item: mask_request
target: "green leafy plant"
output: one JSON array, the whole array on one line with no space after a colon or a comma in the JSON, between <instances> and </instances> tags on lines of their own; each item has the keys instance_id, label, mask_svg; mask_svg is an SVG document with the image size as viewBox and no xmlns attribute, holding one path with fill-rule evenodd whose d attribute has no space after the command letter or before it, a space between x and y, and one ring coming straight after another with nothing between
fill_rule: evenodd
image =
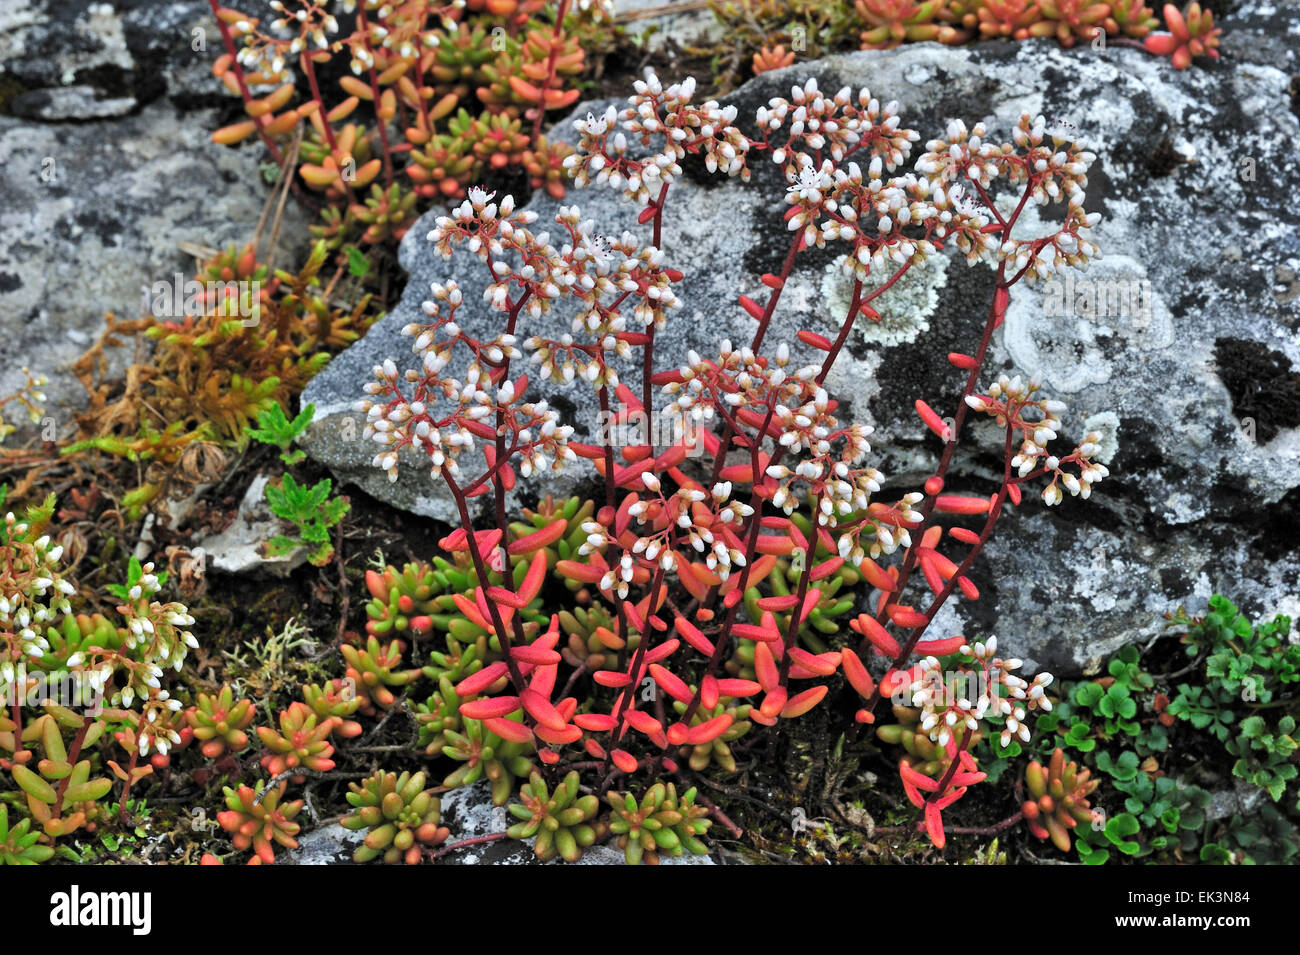
<instances>
[{"instance_id":1,"label":"green leafy plant","mask_svg":"<svg viewBox=\"0 0 1300 955\"><path fill-rule=\"evenodd\" d=\"M1295 738L1296 719L1289 715L1284 716L1274 725L1270 726L1261 715L1244 718L1238 726L1238 735L1226 743L1226 750L1237 759L1233 766L1234 775L1266 790L1275 802L1281 799L1287 784L1297 777L1298 770L1294 760L1298 745Z\"/></svg>"},{"instance_id":2,"label":"green leafy plant","mask_svg":"<svg viewBox=\"0 0 1300 955\"><path fill-rule=\"evenodd\" d=\"M322 566L332 558L334 550L330 537L330 529L340 522L351 508L346 497L330 497L333 482L326 477L310 487L298 483L291 474L285 474L280 485L268 484L265 489L266 499L271 510L276 516L294 525L299 533L296 538L279 534L265 545L268 554L277 556L287 554L302 546L309 548L308 559L313 565Z\"/></svg>"},{"instance_id":3,"label":"green leafy plant","mask_svg":"<svg viewBox=\"0 0 1300 955\"><path fill-rule=\"evenodd\" d=\"M1212 800L1211 794L1200 787L1166 776L1140 772L1130 779L1114 781L1114 788L1126 796L1124 807L1140 824L1140 831L1127 834L1136 838L1115 844L1127 855L1139 857L1170 852L1193 853L1199 845L1206 822L1206 811ZM1135 841L1138 849L1132 849Z\"/></svg>"},{"instance_id":4,"label":"green leafy plant","mask_svg":"<svg viewBox=\"0 0 1300 955\"><path fill-rule=\"evenodd\" d=\"M1201 847L1199 858L1205 863L1226 865L1249 864L1277 864L1292 863L1300 853L1300 829L1280 810L1271 803L1265 803L1247 816L1237 814L1217 824L1212 841L1208 841Z\"/></svg>"},{"instance_id":5,"label":"green leafy plant","mask_svg":"<svg viewBox=\"0 0 1300 955\"><path fill-rule=\"evenodd\" d=\"M280 448L280 459L287 466L291 466L301 461L305 456L305 451L298 449L290 450L291 446L311 422L314 414L314 404L308 404L293 420L287 417L282 405L276 402L258 414L256 427L249 427L244 430L247 436L262 443L274 445Z\"/></svg>"}]
</instances>

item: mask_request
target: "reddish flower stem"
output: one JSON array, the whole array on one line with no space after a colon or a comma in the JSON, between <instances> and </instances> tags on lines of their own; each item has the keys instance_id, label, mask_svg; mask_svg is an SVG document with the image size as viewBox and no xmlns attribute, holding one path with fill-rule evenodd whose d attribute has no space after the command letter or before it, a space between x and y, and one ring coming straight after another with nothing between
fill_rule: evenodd
<instances>
[{"instance_id":1,"label":"reddish flower stem","mask_svg":"<svg viewBox=\"0 0 1300 955\"><path fill-rule=\"evenodd\" d=\"M307 50L300 55L300 63L308 80L313 100L317 103L323 133L332 153L338 151L337 141L327 116L328 111L325 106L318 84L313 64L311 51Z\"/></svg>"},{"instance_id":2,"label":"reddish flower stem","mask_svg":"<svg viewBox=\"0 0 1300 955\"><path fill-rule=\"evenodd\" d=\"M78 729L74 738L66 760L69 765L75 766L79 758L83 746L92 722L84 717L82 724ZM60 781L56 790L56 800L52 813L55 818L59 817L63 804L64 796L70 782L70 775Z\"/></svg>"},{"instance_id":3,"label":"reddish flower stem","mask_svg":"<svg viewBox=\"0 0 1300 955\"><path fill-rule=\"evenodd\" d=\"M620 719L632 696L639 689L634 677L639 673L651 641L652 626L647 626L642 634L630 668L627 672L634 678L624 687L617 699L612 715L616 723L615 746L621 741L626 731L626 725L620 723ZM652 582L646 615L647 621L653 615L665 574L664 568L660 564L656 569Z\"/></svg>"},{"instance_id":4,"label":"reddish flower stem","mask_svg":"<svg viewBox=\"0 0 1300 955\"><path fill-rule=\"evenodd\" d=\"M365 14L365 6L364 2L357 5L358 26L364 37L364 47L368 54L372 54L372 62L368 69L369 84L372 92L377 127L381 143L385 172L385 184L390 188L393 183L393 172L389 141L386 128L387 122L380 116L381 100L381 93L373 63L373 51L370 44L368 23ZM327 118L322 116L323 121Z\"/></svg>"},{"instance_id":5,"label":"reddish flower stem","mask_svg":"<svg viewBox=\"0 0 1300 955\"><path fill-rule=\"evenodd\" d=\"M134 771L137 766L139 758L138 748L133 748L130 757L126 771L126 777L119 805L119 823L125 826L127 822L127 807L129 795L134 781Z\"/></svg>"},{"instance_id":6,"label":"reddish flower stem","mask_svg":"<svg viewBox=\"0 0 1300 955\"><path fill-rule=\"evenodd\" d=\"M253 98L238 58L234 43L228 27L220 16L220 7L216 0L208 0L226 49L231 59L231 65L245 105L251 104ZM264 129L265 122L269 122L269 116L253 118L260 137L267 148L273 160L278 164L282 163L282 153L266 133Z\"/></svg>"},{"instance_id":7,"label":"reddish flower stem","mask_svg":"<svg viewBox=\"0 0 1300 955\"><path fill-rule=\"evenodd\" d=\"M904 665L936 614L953 592L960 577L966 574L986 544L999 517L1013 481L1011 477L1011 465L1014 428L1009 421L1004 452L1004 473L1003 480L978 539L943 589L934 599L925 612L927 622L913 629L891 665L896 669ZM873 710L881 696L881 686L877 683L871 696L862 707L869 711ZM860 654L868 653L865 637L859 649Z\"/></svg>"},{"instance_id":8,"label":"reddish flower stem","mask_svg":"<svg viewBox=\"0 0 1300 955\"><path fill-rule=\"evenodd\" d=\"M472 522L464 495L445 463L440 470L455 500L462 525L466 533L470 553L480 585L485 592L491 585L490 575L479 551ZM527 688L527 684L511 652L512 648L510 637L495 600L485 599L494 628L499 638L511 681L518 693ZM509 586L509 568L508 563L504 575L506 586ZM512 618L519 627L519 615L517 611Z\"/></svg>"},{"instance_id":9,"label":"reddish flower stem","mask_svg":"<svg viewBox=\"0 0 1300 955\"><path fill-rule=\"evenodd\" d=\"M507 833L499 832L469 838L441 847L433 851L426 850L426 856L431 862L460 850L507 839Z\"/></svg>"},{"instance_id":10,"label":"reddish flower stem","mask_svg":"<svg viewBox=\"0 0 1300 955\"><path fill-rule=\"evenodd\" d=\"M552 41L547 60L547 73L545 82L541 90L541 99L537 106L532 133L532 146L536 147L541 135L541 129L546 108L546 95L554 82L559 41L563 30L563 21L568 12L569 0L560 0L552 35Z\"/></svg>"}]
</instances>

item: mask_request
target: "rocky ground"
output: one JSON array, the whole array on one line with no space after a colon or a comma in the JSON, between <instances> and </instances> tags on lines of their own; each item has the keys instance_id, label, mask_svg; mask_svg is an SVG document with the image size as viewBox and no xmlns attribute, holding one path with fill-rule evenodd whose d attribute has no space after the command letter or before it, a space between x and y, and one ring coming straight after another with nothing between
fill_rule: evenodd
<instances>
[{"instance_id":1,"label":"rocky ground","mask_svg":"<svg viewBox=\"0 0 1300 955\"><path fill-rule=\"evenodd\" d=\"M994 345L993 367L1038 376L1069 406L1067 437L1098 428L1107 435L1109 478L1088 502L1070 498L1050 511L1032 498L1007 514L973 575L982 600L952 603L935 626L950 632L994 633L1029 663L1065 675L1091 674L1116 647L1160 634L1166 613L1182 605L1200 613L1211 593L1229 593L1251 615L1300 611L1300 210L1294 199L1300 187L1300 6L1241 3L1225 19L1224 58L1180 73L1134 49L1063 50L1050 40L946 49L928 44L807 61L750 82L728 96L745 124L758 106L811 75L825 88L852 85L901 102L905 123L929 139L954 115L1004 134L1022 110L1075 126L1097 152L1087 208L1104 216L1096 234L1105 256L1075 287L1019 287ZM218 38L200 1L95 4L72 0L14 0L0 8L0 159L5 169L0 227L0 394L20 385L22 364L51 376L46 428L65 437L85 397L68 366L99 336L105 311L135 318L146 286L192 267L197 251L247 241L271 192L261 151L212 145L209 132L239 114L209 74ZM972 346L993 283L990 271L951 258L930 266L891 295L883 324L855 332L830 384L854 419L874 426L873 447L893 487L911 489L933 469L938 445L911 411L917 396L949 414L961 386L942 356ZM313 381L301 400L317 409L303 447L359 502L368 548L406 533L427 543L451 516L450 501L417 465L394 484L373 468L352 406L378 360L410 361L409 341L397 332L417 315L430 283L453 278L473 293L482 287L481 266L469 256L443 262L425 240L437 211L411 229L399 253L408 281L395 309ZM661 356L714 351L720 338L747 341L751 321L734 302L779 265L787 240L780 218L784 183L774 167L761 163L749 185L715 180L693 166L672 193L665 222L665 249L685 274L682 308L655 346ZM223 489L234 524L204 541L218 582L259 614L272 571L252 549L268 522L257 485ZM833 249L800 258L770 340L832 328L846 293ZM680 14L634 0L619 6L649 53L664 57L713 29L711 16L687 0ZM987 432L977 429L975 446L959 454L950 484L986 492L998 463ZM633 210L609 191L590 189L566 195L607 231L635 228ZM457 793L444 800L456 840L500 829L481 798ZM586 441L595 438L599 419L592 392L573 388L547 395ZM288 203L275 264L299 262L312 212ZM328 825L305 839L297 861L334 861L352 836ZM486 845L474 862L522 862L527 851L510 843ZM582 491L573 477L523 485L521 497ZM790 823L785 807L754 807L750 817L783 832ZM494 318L467 293L466 327L485 332ZM1101 308L1078 297L1090 290L1135 298ZM560 203L538 195L527 206L548 219ZM266 605L304 599L305 586L266 598ZM604 108L603 100L578 105L573 116ZM556 135L572 138L571 117L556 124Z\"/></svg>"},{"instance_id":2,"label":"rocky ground","mask_svg":"<svg viewBox=\"0 0 1300 955\"><path fill-rule=\"evenodd\" d=\"M1300 28L1300 11L1259 11L1222 60L1202 70L1175 72L1138 50L1066 51L1049 40L951 49L925 44L803 63L756 79L726 98L745 117L795 82L814 75L823 89L867 85L881 98L898 98L906 122L928 139L953 115L1003 131L1023 110L1076 126L1100 156L1090 180L1088 209L1104 216L1096 234L1104 257L1075 287L1018 289L994 350L995 367L1040 378L1071 410L1065 424L1077 434L1094 427L1106 433L1111 478L1090 501L1070 500L1050 512L1031 500L1004 520L975 579L984 595L978 604L958 604L948 625L994 631L1036 664L1066 673L1091 672L1120 644L1159 633L1165 612L1227 589L1264 611L1291 610L1300 579L1300 376L1290 369L1300 356L1300 238L1294 201L1300 169L1291 159L1300 127L1292 102L1293 53L1275 39ZM961 383L942 357L952 348L972 348L993 273L958 259L941 262L899 289L882 324L856 334L829 383L858 420L874 425L882 470L907 488L929 473L940 449L911 410L918 395L937 408L952 408ZM690 170L668 201L664 246L687 276L679 294L686 304L655 344L659 355L715 352L720 339L748 340L750 319L735 303L737 293L755 294L760 273L778 270L787 240L780 219L784 179L763 165L747 187ZM317 407L305 447L334 473L396 507L443 520L453 520L451 499L418 465L407 468L395 485L373 468L352 407L372 366L386 358L412 360L400 328L418 317L430 282L453 278L467 289L466 326L481 334L495 318L480 302L483 268L468 254L444 263L425 240L437 212L410 229L400 252L410 280L400 306L312 382L302 400ZM831 249L801 257L773 325L773 340L792 341L799 328L832 329L835 302L848 297ZM609 190L589 189L566 196L609 232L634 227L634 211ZM585 441L595 439L600 416L592 390L574 387L544 391ZM975 488L988 481L995 458L968 450L958 460L959 475ZM546 493L568 494L578 477L547 476ZM547 222L561 203L536 196L528 206ZM1089 287L1106 300L1094 310L1083 296ZM604 107L588 102L575 115Z\"/></svg>"}]
</instances>

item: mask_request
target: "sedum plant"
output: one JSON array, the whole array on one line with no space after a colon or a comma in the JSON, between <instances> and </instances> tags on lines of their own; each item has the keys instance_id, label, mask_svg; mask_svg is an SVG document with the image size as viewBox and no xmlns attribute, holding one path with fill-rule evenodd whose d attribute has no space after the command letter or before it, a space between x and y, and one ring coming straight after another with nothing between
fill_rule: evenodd
<instances>
[{"instance_id":1,"label":"sedum plant","mask_svg":"<svg viewBox=\"0 0 1300 955\"><path fill-rule=\"evenodd\" d=\"M302 799L283 803L286 787L283 783L274 789L267 789L260 780L255 789L245 785L224 788L226 810L217 815L218 824L229 833L236 848L254 852L250 864L274 864L274 845L292 849L298 847L296 837L302 827L295 821L303 806Z\"/></svg>"},{"instance_id":2,"label":"sedum plant","mask_svg":"<svg viewBox=\"0 0 1300 955\"><path fill-rule=\"evenodd\" d=\"M506 831L511 838L520 839L534 838L534 853L541 861L548 861L558 856L568 862L577 862L581 857L582 851L596 840L598 833L592 823L599 809L599 800L593 795L578 795L579 777L577 771L570 771L552 793L539 773L533 771L528 782L521 787L518 802L508 806L509 812L520 820Z\"/></svg>"},{"instance_id":3,"label":"sedum plant","mask_svg":"<svg viewBox=\"0 0 1300 955\"><path fill-rule=\"evenodd\" d=\"M933 775L900 761L900 779L937 845L944 844L941 812L983 778L968 748L986 719L1005 737L1028 739L1027 711L1047 707L1048 673L1027 681L1015 673L1022 661L996 656L996 642L927 633L952 594L979 599L968 575L1008 503L1021 504L1027 491L1054 507L1068 494L1085 499L1105 476L1096 433L1057 451L1065 408L1036 382L1001 374L980 388L990 343L1017 285L1085 264L1099 252L1086 235L1100 217L1084 208L1091 152L1042 120L1023 115L1006 144L953 119L906 173L901 169L920 137L866 89L825 94L811 80L756 110L753 135L739 129L737 108L694 102L694 81L664 87L652 73L637 83L628 108L578 120L579 146L566 163L577 185L614 188L636 207L649 237L606 235L571 205L556 215L557 239L533 231L537 216L477 188L428 235L443 257L463 246L490 270L486 300L502 319L495 337L475 339L456 320L464 298L455 283L433 284L424 322L406 327L418 363L406 373L385 360L365 390L366 438L379 446L372 463L394 479L401 463L418 461L448 486L463 526L443 543L470 558L475 586L456 606L495 639L499 657L456 684L460 714L551 765L593 756L607 773L631 775L673 765L672 749L706 746L728 733L741 711L695 719L727 698L747 704L743 719L769 729L821 705L841 673L860 699L857 722L871 723L884 696L905 692L922 712L918 729L946 754ZM902 274L948 246L995 269L995 286L977 342L948 356L964 380L960 403L947 421L918 397L917 414L944 447L937 469L915 490L892 496L870 461L869 428L842 419L825 383L855 324L879 320L873 301ZM708 171L745 181L759 156L778 164L788 183L784 221L790 241L780 273L762 276L763 296L738 295L737 305L756 322L752 342L658 367L654 339L680 305L662 237L663 211L687 154L699 156ZM559 618L539 633L525 617L552 566L544 547L508 565L506 496L518 478L586 464L605 488L577 553L554 568L610 608L612 651L591 674L594 695L582 704L561 669ZM525 357L543 380L595 390L602 409L651 410L659 393L682 438L669 446L577 444L554 406L531 397ZM853 288L850 306L834 328L802 330L793 342L766 341L787 278L801 252L838 247ZM873 613L858 615L856 640L803 644L814 609L827 614L823 591L846 564L881 594ZM990 419L1001 436L1002 476L991 496L948 487L953 452L973 415ZM751 659L725 689L719 685L729 647L752 642ZM747 603L746 592L769 577L782 557L792 561L778 593ZM948 696L945 671L984 679L980 695ZM1031 201L1053 225L1023 236L1016 226ZM683 707L675 718L641 701L646 684ZM861 660L873 652L885 657L885 678L874 680ZM469 502L486 497L488 529L475 528ZM482 444L486 468L465 469L465 451ZM683 467L691 443L701 441L708 459ZM689 598L707 633L675 608ZM802 526L792 515L804 508L816 521Z\"/></svg>"},{"instance_id":4,"label":"sedum plant","mask_svg":"<svg viewBox=\"0 0 1300 955\"><path fill-rule=\"evenodd\" d=\"M1066 763L1064 750L1056 748L1047 767L1033 760L1026 769L1025 782L1029 797L1023 804L1022 810L1032 833L1039 839L1050 839L1057 848L1068 853L1071 843L1069 831L1080 824L1092 825L1094 815L1087 798L1099 786L1099 780L1090 778L1090 770L1080 769L1074 761Z\"/></svg>"},{"instance_id":5,"label":"sedum plant","mask_svg":"<svg viewBox=\"0 0 1300 955\"><path fill-rule=\"evenodd\" d=\"M40 835L39 831L30 831L30 819L23 818L10 826L8 806L0 802L0 863L7 865L32 865L47 861L54 855L54 848L39 844Z\"/></svg>"},{"instance_id":6,"label":"sedum plant","mask_svg":"<svg viewBox=\"0 0 1300 955\"><path fill-rule=\"evenodd\" d=\"M1185 69L1191 64L1193 57L1202 55L1217 59L1219 55L1218 47L1221 29L1214 25L1213 14L1209 9L1203 10L1198 2L1194 0L1181 11L1172 4L1165 4L1163 14L1170 33L1153 33L1145 37L1144 44L1148 51L1161 56L1170 56L1175 69Z\"/></svg>"},{"instance_id":7,"label":"sedum plant","mask_svg":"<svg viewBox=\"0 0 1300 955\"><path fill-rule=\"evenodd\" d=\"M445 841L449 833L448 827L439 825L441 802L425 788L426 777L423 772L398 774L381 771L359 783L350 783L346 799L355 810L340 821L345 828L355 831L368 830L363 844L354 853L354 862L367 862L380 857L387 863L417 864L421 857L421 845L435 846Z\"/></svg>"},{"instance_id":8,"label":"sedum plant","mask_svg":"<svg viewBox=\"0 0 1300 955\"><path fill-rule=\"evenodd\" d=\"M30 425L39 424L44 414L44 403L46 398L42 388L49 382L44 375L33 375L27 367L20 368L25 380L24 384L10 393L0 397L0 445L11 434L17 430L17 426L6 421L3 410L6 404L15 403L22 409L22 415Z\"/></svg>"},{"instance_id":9,"label":"sedum plant","mask_svg":"<svg viewBox=\"0 0 1300 955\"><path fill-rule=\"evenodd\" d=\"M677 857L688 851L697 855L707 854L707 848L700 838L712 824L703 808L695 805L696 790L692 788L678 798L674 784L659 782L650 787L639 802L632 794L606 793L606 799L612 810L609 830L618 836L618 844L623 850L628 864L635 865L643 861L658 865L660 854Z\"/></svg>"},{"instance_id":10,"label":"sedum plant","mask_svg":"<svg viewBox=\"0 0 1300 955\"><path fill-rule=\"evenodd\" d=\"M421 671L416 669L396 669L401 662L404 643L394 640L384 645L374 635L367 637L365 645L360 647L345 643L339 647L347 665L345 676L360 703L358 709L362 714L371 715L381 710L389 710L396 702L397 698L391 688L405 686L417 678Z\"/></svg>"},{"instance_id":11,"label":"sedum plant","mask_svg":"<svg viewBox=\"0 0 1300 955\"><path fill-rule=\"evenodd\" d=\"M1195 56L1217 57L1220 31L1214 24L1211 11L1194 2L1182 9L1166 3L1162 17L1169 32L1158 32L1162 22L1142 0L860 0L822 5L807 0L709 0L709 7L726 30L726 41L709 48L722 85L729 89L738 78L738 65L748 56L753 75L792 64L796 50L813 59L843 48L888 49L907 43L930 41L953 45L980 39L1006 38L1018 41L1052 37L1068 48L1084 42L1100 50L1109 44L1141 49L1158 56L1172 56L1175 69L1185 69Z\"/></svg>"},{"instance_id":12,"label":"sedum plant","mask_svg":"<svg viewBox=\"0 0 1300 955\"><path fill-rule=\"evenodd\" d=\"M279 714L279 732L270 727L257 727L256 733L267 751L261 760L263 766L273 777L298 768L321 772L335 768L335 763L331 758L335 750L328 740L336 725L332 717L321 720L313 709L303 702L295 701ZM294 782L300 782L306 777L294 776Z\"/></svg>"},{"instance_id":13,"label":"sedum plant","mask_svg":"<svg viewBox=\"0 0 1300 955\"><path fill-rule=\"evenodd\" d=\"M248 746L249 738L245 731L256 716L251 701L245 698L235 701L232 688L224 684L216 695L199 692L195 705L185 711L185 717L193 733L193 737L200 741L200 749L205 757L216 760L226 755L240 753Z\"/></svg>"},{"instance_id":14,"label":"sedum plant","mask_svg":"<svg viewBox=\"0 0 1300 955\"><path fill-rule=\"evenodd\" d=\"M212 68L226 90L242 99L246 118L216 131L212 140L228 146L258 136L276 165L293 165L294 184L320 194L327 201L314 233L334 249L353 241L371 245L399 241L420 214L420 201L462 197L468 185L486 174L513 168L525 173L531 186L561 197L564 193L562 162L569 148L540 134L546 113L573 105L580 93L573 83L590 69L586 52L606 48L611 8L606 2L509 3L355 0L273 0L274 19L267 22L209 0L226 48ZM309 95L300 101L294 84L300 76ZM335 88L326 76L346 71Z\"/></svg>"},{"instance_id":15,"label":"sedum plant","mask_svg":"<svg viewBox=\"0 0 1300 955\"><path fill-rule=\"evenodd\" d=\"M302 689L304 703L320 720L333 722L333 733L344 739L350 739L361 735L363 731L361 724L349 718L360 708L362 702L348 682L342 679L333 679L320 686L313 684L303 684Z\"/></svg>"},{"instance_id":16,"label":"sedum plant","mask_svg":"<svg viewBox=\"0 0 1300 955\"><path fill-rule=\"evenodd\" d=\"M515 780L526 778L535 772L535 766L529 757L532 747L521 721L496 718L486 721L463 717L461 731L448 728L442 730L443 739L442 753L464 764L446 777L442 785L454 788L473 784L482 778L488 781L494 805L504 806L515 788ZM503 732L504 738L486 726L487 721Z\"/></svg>"},{"instance_id":17,"label":"sedum plant","mask_svg":"<svg viewBox=\"0 0 1300 955\"><path fill-rule=\"evenodd\" d=\"M125 583L108 586L123 625L117 627L101 616L74 615L71 600L78 590L62 566L63 549L45 533L55 503L52 496L20 520L9 512L0 528L0 695L10 704L0 729L1 763L26 798L28 812L48 842L70 834L102 815L97 803L112 790L112 779L94 774L105 763L124 784L119 803L119 818L124 824L131 785L167 763L170 748L184 744L181 704L164 685L168 673L181 670L189 650L199 645L188 628L194 621L184 604L155 600L167 577L134 558L129 561ZM128 751L127 768L120 767L103 747L110 739L125 742ZM38 760L32 746L38 746L42 755Z\"/></svg>"}]
</instances>

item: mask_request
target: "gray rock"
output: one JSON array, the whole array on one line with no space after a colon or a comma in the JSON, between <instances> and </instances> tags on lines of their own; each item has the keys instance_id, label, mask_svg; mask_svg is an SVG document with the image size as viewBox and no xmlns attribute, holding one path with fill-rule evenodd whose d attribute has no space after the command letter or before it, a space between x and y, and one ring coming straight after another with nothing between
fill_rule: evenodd
<instances>
[{"instance_id":1,"label":"gray rock","mask_svg":"<svg viewBox=\"0 0 1300 955\"><path fill-rule=\"evenodd\" d=\"M351 831L336 823L311 830L298 838L299 849L277 852L276 864L310 866L352 864L352 855L364 839L364 833Z\"/></svg>"},{"instance_id":2,"label":"gray rock","mask_svg":"<svg viewBox=\"0 0 1300 955\"><path fill-rule=\"evenodd\" d=\"M10 105L14 115L27 119L49 122L74 119L105 119L125 115L137 107L137 102L133 97L97 98L96 91L92 86L72 86L52 89L27 92L15 97Z\"/></svg>"},{"instance_id":3,"label":"gray rock","mask_svg":"<svg viewBox=\"0 0 1300 955\"><path fill-rule=\"evenodd\" d=\"M1257 812L1267 799L1267 791L1240 781L1236 781L1232 790L1222 790L1213 792L1211 802L1206 811L1206 818L1212 821L1230 817L1239 814L1250 817Z\"/></svg>"},{"instance_id":4,"label":"gray rock","mask_svg":"<svg viewBox=\"0 0 1300 955\"><path fill-rule=\"evenodd\" d=\"M1065 50L1049 40L946 48L930 44L839 56L759 77L731 96L744 123L756 107L811 74L827 89L863 85L902 104L904 122L929 139L951 115L989 123L992 135L1004 136L1023 110L1076 125L1100 155L1089 184L1089 208L1104 215L1096 235L1105 256L1086 276L1093 290L1137 291L1127 311L1112 297L1104 314L1077 301L1078 282L1070 315L1055 314L1048 287L1018 288L988 367L1041 375L1069 406L1066 438L1098 426L1118 441L1107 462L1113 475L1090 501L1071 500L1047 513L1035 499L1011 511L978 568L983 600L957 604L941 623L996 635L1032 663L1068 673L1090 671L1120 644L1159 633L1163 613L1185 601L1194 610L1216 589L1257 610L1278 608L1297 590L1296 532L1300 449L1300 386L1291 366L1300 356L1295 275L1300 263L1295 196L1300 174L1292 158L1300 127L1290 107L1289 78L1243 40L1222 60L1179 72L1163 61L1131 49ZM917 396L951 414L961 387L943 355L972 345L991 289L991 271L942 260L897 294L883 325L854 332L830 382L852 418L874 425L880 466L901 488L913 486L933 468L939 447L911 410ZM687 273L678 291L684 302L655 351L678 360L688 348L714 352L720 338L748 341L753 323L735 303L737 293L757 293L760 273L778 270L787 241L779 214L784 183L770 163L756 161L753 183L723 182L691 167L670 196L664 231L669 260ZM302 400L316 404L317 418L305 439L309 453L347 480L395 506L450 522L455 518L445 490L416 462L407 462L397 485L373 469L351 406L379 360L413 361L400 327L418 318L430 282L454 278L466 289L465 328L486 335L496 319L479 302L483 268L467 253L443 263L427 245L432 213L408 232L400 253L411 278L400 306L314 380ZM846 295L829 251L801 255L767 341L792 341L799 328L834 329L834 304ZM636 210L605 189L569 194L608 233L632 227ZM594 394L576 387L546 394L588 442L598 434ZM956 460L950 487L991 488L996 452L965 450ZM1300 27L1300 10L1257 7L1244 30L1283 35ZM523 487L522 496L570 493L589 472L581 469ZM547 223L559 203L535 196L529 205ZM976 428L981 448L992 449L989 428Z\"/></svg>"},{"instance_id":5,"label":"gray rock","mask_svg":"<svg viewBox=\"0 0 1300 955\"><path fill-rule=\"evenodd\" d=\"M247 242L270 191L260 176L261 146L255 143L235 149L210 143L210 133L232 117L237 106L210 74L220 40L206 2L141 3L119 13L110 4L28 0L0 5L0 57L8 82L22 89L12 100L13 116L0 116L0 161L6 170L0 227L7 240L0 255L0 395L22 385L21 365L49 376L46 432L66 436L85 394L67 368L101 333L106 311L128 319L140 314L143 288L191 271L195 262L178 247L183 242L214 248ZM304 214L291 203L285 212L278 266L291 263L308 235ZM130 348L109 351L118 371L130 357ZM203 48L196 51L194 29L206 29Z\"/></svg>"},{"instance_id":6,"label":"gray rock","mask_svg":"<svg viewBox=\"0 0 1300 955\"><path fill-rule=\"evenodd\" d=\"M263 553L263 546L274 537L284 532L285 525L270 512L265 497L265 489L268 482L267 476L260 475L254 479L245 493L233 522L220 533L203 538L198 544L210 556L215 569L228 573L268 572L278 577L286 577L307 559L307 549L304 545L282 556L268 556Z\"/></svg>"},{"instance_id":7,"label":"gray rock","mask_svg":"<svg viewBox=\"0 0 1300 955\"><path fill-rule=\"evenodd\" d=\"M725 35L725 27L710 11L686 0L614 0L614 12L627 34L638 39L649 52L660 53L672 44L679 46L720 41Z\"/></svg>"}]
</instances>

